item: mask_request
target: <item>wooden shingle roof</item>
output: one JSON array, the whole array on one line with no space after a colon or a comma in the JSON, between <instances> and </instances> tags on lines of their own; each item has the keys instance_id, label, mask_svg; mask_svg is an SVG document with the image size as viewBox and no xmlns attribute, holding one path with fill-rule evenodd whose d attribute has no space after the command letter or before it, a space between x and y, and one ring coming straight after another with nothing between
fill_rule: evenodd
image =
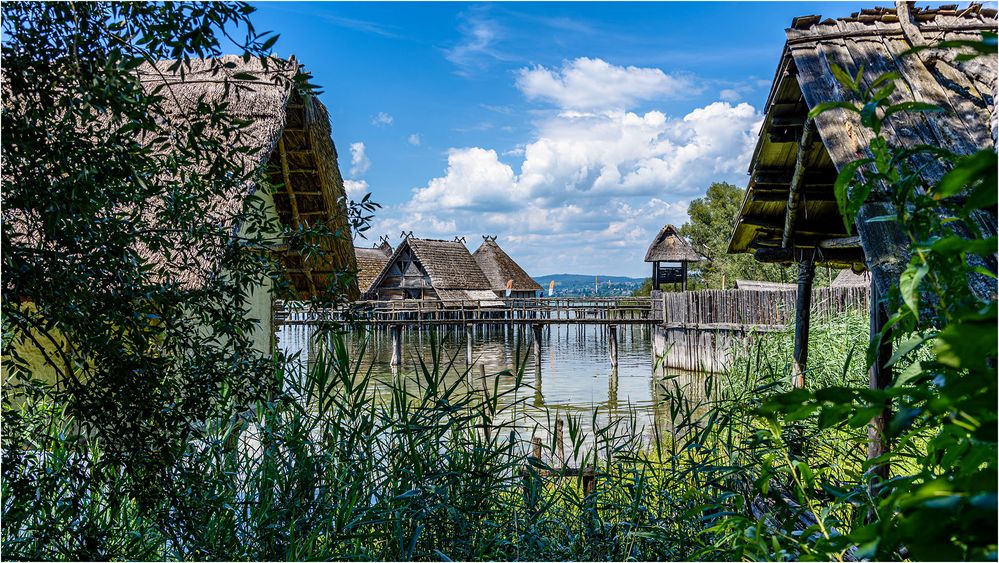
<instances>
[{"instance_id":1,"label":"wooden shingle roof","mask_svg":"<svg viewBox=\"0 0 999 563\"><path fill-rule=\"evenodd\" d=\"M944 40L979 40L983 31L996 31L996 11L973 3L966 7L912 8L901 2L895 7L866 9L842 19L823 19L818 16L796 17L786 32L787 39L765 108L766 115L750 167L747 192L728 248L731 253L787 248L794 252L817 252L817 262L860 269L872 254L879 254L878 265L897 269L907 261L883 257L884 248L904 246L893 226L886 223L868 225L859 237L849 237L835 202L833 184L838 170L853 160L867 156L871 133L860 124L858 114L840 110L828 111L816 117L812 125L806 126L808 112L820 103L834 101L856 102L851 92L840 85L830 70L835 63L852 76L863 66L863 87L887 71L897 73L896 90L889 98L890 104L914 100L938 104L946 110L941 113L899 112L887 120L884 134L891 145L910 147L923 144L946 148L961 155L996 146L996 57L981 57L966 61L957 60L954 53L928 51L902 56L914 46L931 45ZM789 195L796 168L801 170L795 219L788 220ZM929 158L921 174L928 183L939 179L946 170ZM995 232L995 218L984 221L987 232Z\"/></svg>"},{"instance_id":2,"label":"wooden shingle roof","mask_svg":"<svg viewBox=\"0 0 999 563\"><path fill-rule=\"evenodd\" d=\"M704 260L704 256L695 250L686 239L681 236L677 228L670 223L661 228L657 235L650 245L645 256L644 262L683 262L694 262Z\"/></svg>"},{"instance_id":3,"label":"wooden shingle roof","mask_svg":"<svg viewBox=\"0 0 999 563\"><path fill-rule=\"evenodd\" d=\"M361 247L354 247L358 270L357 279L360 292L365 293L371 288L374 281L388 263L393 251L390 246L384 243L381 246L369 248Z\"/></svg>"},{"instance_id":4,"label":"wooden shingle roof","mask_svg":"<svg viewBox=\"0 0 999 563\"><path fill-rule=\"evenodd\" d=\"M508 280L512 280L512 291L541 291L541 286L536 282L496 243L494 238L490 237L485 239L478 249L472 254L479 267L488 279L493 290L502 291L506 289Z\"/></svg>"}]
</instances>

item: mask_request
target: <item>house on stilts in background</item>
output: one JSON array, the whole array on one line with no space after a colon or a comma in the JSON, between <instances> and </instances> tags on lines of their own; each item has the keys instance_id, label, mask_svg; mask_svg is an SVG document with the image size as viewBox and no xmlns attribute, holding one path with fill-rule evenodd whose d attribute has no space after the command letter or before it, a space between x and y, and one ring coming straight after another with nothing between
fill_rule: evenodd
<instances>
[{"instance_id":1,"label":"house on stilts in background","mask_svg":"<svg viewBox=\"0 0 999 563\"><path fill-rule=\"evenodd\" d=\"M537 297L542 288L531 276L499 246L495 236L483 236L483 242L472 255L481 270L489 281L494 292L498 297L523 298L532 298Z\"/></svg>"},{"instance_id":2,"label":"house on stilts in background","mask_svg":"<svg viewBox=\"0 0 999 563\"><path fill-rule=\"evenodd\" d=\"M667 224L659 232L648 248L644 262L653 264L652 285L653 290L657 290L666 284L673 284L686 291L690 263L696 263L709 258L696 251L688 241L679 234L679 230L671 224Z\"/></svg>"},{"instance_id":3,"label":"house on stilts in background","mask_svg":"<svg viewBox=\"0 0 999 563\"><path fill-rule=\"evenodd\" d=\"M490 282L461 240L420 239L409 236L402 241L389 258L385 266L372 282L367 292L370 299L385 300L418 299L440 301L445 304L479 303L483 306L499 306L503 303L497 300Z\"/></svg>"}]
</instances>

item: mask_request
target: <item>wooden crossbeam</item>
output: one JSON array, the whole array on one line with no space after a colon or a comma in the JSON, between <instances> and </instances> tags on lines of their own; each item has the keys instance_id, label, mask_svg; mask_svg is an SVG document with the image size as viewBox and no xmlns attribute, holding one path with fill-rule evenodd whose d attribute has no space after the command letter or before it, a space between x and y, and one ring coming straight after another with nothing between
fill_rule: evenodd
<instances>
[{"instance_id":1,"label":"wooden crossbeam","mask_svg":"<svg viewBox=\"0 0 999 563\"><path fill-rule=\"evenodd\" d=\"M785 214L785 221L781 247L789 248L793 239L800 201L800 190L807 165L805 160L811 147L815 129L813 120L809 119L804 124L804 129L797 153L794 171L789 188L789 192Z\"/></svg>"},{"instance_id":2,"label":"wooden crossbeam","mask_svg":"<svg viewBox=\"0 0 999 563\"><path fill-rule=\"evenodd\" d=\"M291 210L293 227L297 230L301 230L301 218L297 203L296 195L292 187L287 155L283 138L280 138L278 145L280 161L282 171L283 181ZM305 274L311 297L317 295L316 287L310 270L306 269Z\"/></svg>"}]
</instances>

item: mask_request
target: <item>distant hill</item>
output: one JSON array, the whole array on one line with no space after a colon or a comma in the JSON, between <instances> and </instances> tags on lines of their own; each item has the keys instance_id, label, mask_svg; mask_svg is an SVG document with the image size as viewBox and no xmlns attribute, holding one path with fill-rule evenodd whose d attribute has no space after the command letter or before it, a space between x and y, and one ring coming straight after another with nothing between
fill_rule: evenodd
<instances>
[{"instance_id":1,"label":"distant hill","mask_svg":"<svg viewBox=\"0 0 999 563\"><path fill-rule=\"evenodd\" d=\"M532 278L542 286L546 295L550 281L555 280L555 296L615 296L630 295L632 291L639 288L643 282L643 278L635 278L620 276L616 276L569 274L554 274ZM595 288L595 277L599 280L598 288Z\"/></svg>"}]
</instances>

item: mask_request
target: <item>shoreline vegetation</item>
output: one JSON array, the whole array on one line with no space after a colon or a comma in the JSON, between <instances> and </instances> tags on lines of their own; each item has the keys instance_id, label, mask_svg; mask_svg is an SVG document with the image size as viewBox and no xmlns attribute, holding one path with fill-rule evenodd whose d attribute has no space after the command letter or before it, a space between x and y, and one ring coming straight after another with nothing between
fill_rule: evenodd
<instances>
[{"instance_id":1,"label":"shoreline vegetation","mask_svg":"<svg viewBox=\"0 0 999 563\"><path fill-rule=\"evenodd\" d=\"M389 389L374 396L370 371L361 371L363 348L351 358L344 333L326 332L320 357L308 368L290 360L280 363L283 390L267 401L205 421L191 436L176 464L165 473L160 499L135 498L131 492L149 487L132 474L104 461L100 439L86 438L40 383L4 386L5 452L18 452L4 464L4 556L31 559L161 559L588 560L797 559L822 551L838 559L856 550L832 534L871 505L833 497L816 483L842 490L863 489L864 425L822 430L811 420L777 423L760 406L788 389L792 333L773 334L738 354L728 372L704 378L702 388L684 388L672 377L658 378L671 421L647 433L614 420L583 433L577 416L564 418L565 442L560 448L552 432L538 446L534 440L537 427L554 428L550 413L533 423L514 411L530 394L516 401L501 400L495 378L515 378L525 390L524 365L485 378L433 345L429 356L406 368L412 377L380 382ZM863 386L865 369L857 353L866 341L864 316L850 313L818 325L813 338L827 354L814 360L813 379L817 387L832 383ZM557 463L559 449L571 460L569 472ZM810 461L790 460L787 452L794 448ZM588 489L583 467L596 477Z\"/></svg>"},{"instance_id":2,"label":"shoreline vegetation","mask_svg":"<svg viewBox=\"0 0 999 563\"><path fill-rule=\"evenodd\" d=\"M268 154L296 155L278 131L274 148L254 137L253 111L227 97L267 86L284 118L303 115L317 91L295 61L271 57L278 36L254 29L250 4L9 2L2 5L4 37L2 307L3 368L0 543L4 559L53 560L412 560L997 560L999 462L997 408L996 210L999 181L994 132L982 144L963 143L962 132L979 133L981 113L911 99L911 84L896 72L877 73L861 64L818 68L829 101L802 109L802 124L773 132L785 142L813 122L851 138L835 152L863 157L836 164L838 174L821 201L850 239L841 256L862 256L876 283L872 325L855 313L813 323L807 369L792 380L790 331L764 337L738 355L728 370L691 388L668 376L659 381L670 424L655 427L652 441L610 421L585 434L574 417L561 420L573 471L561 471L557 438L534 442L534 425L519 425L515 401L500 401L498 377L524 381L524 361L502 373L444 378L462 365L436 345L375 401L361 349L352 356L336 326L321 327L323 357L300 371L287 358L262 354L253 336L273 299L306 296L319 306L345 302L357 288L356 269L329 256L369 226L377 205L366 196L335 213L332 200L308 223L291 204L283 215L271 208L281 188L290 202L295 192L266 179ZM979 5L913 11L903 3L856 17L850 25L898 26L912 47L891 57L946 77L998 55L994 14ZM962 39L933 44L920 34L916 16L936 17L978 21ZM211 94L186 96L192 110L183 112L162 71L176 78L196 68L213 76ZM788 233L760 225L782 246L756 249L757 258L793 263ZM340 192L344 180L328 158L316 172ZM905 135L924 129L945 142L907 146ZM822 238L799 263L807 279ZM791 187L763 202L791 207ZM811 16L794 20L803 29L826 24ZM284 159L279 176L288 185L293 170ZM836 45L824 52L860 56Z\"/></svg>"}]
</instances>

